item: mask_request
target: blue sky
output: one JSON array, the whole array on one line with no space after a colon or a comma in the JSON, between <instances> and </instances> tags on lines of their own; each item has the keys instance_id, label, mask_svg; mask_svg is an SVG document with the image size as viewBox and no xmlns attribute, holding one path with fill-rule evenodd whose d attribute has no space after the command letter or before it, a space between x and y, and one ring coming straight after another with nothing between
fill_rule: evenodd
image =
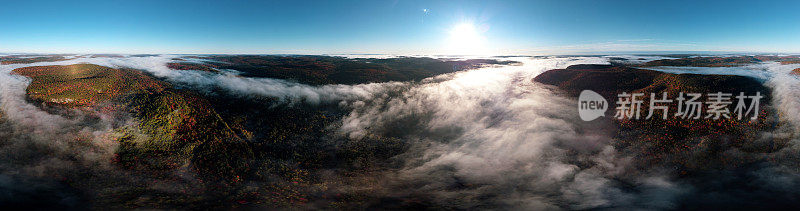
<instances>
[{"instance_id":1,"label":"blue sky","mask_svg":"<svg viewBox=\"0 0 800 211\"><path fill-rule=\"evenodd\" d=\"M543 54L634 51L727 51L800 53L800 1L611 1L589 0L567 1L416 1L393 0L335 1L118 1L101 1L5 1L0 8L0 52L53 53L239 53L294 54L380 53L401 54L432 54L453 53L450 48L468 46L480 41L481 50L495 54ZM453 33L454 27L465 24L472 25L474 36L464 40L463 33Z\"/></svg>"}]
</instances>

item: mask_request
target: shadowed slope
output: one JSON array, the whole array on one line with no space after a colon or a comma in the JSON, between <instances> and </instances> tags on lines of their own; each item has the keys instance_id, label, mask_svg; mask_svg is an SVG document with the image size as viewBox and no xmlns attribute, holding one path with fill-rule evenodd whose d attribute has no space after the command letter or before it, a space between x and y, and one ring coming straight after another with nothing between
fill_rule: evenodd
<instances>
[{"instance_id":1,"label":"shadowed slope","mask_svg":"<svg viewBox=\"0 0 800 211\"><path fill-rule=\"evenodd\" d=\"M138 70L109 68L101 66L80 64L63 66L45 66L16 69L16 73L28 76L33 79L27 93L30 99L46 102L57 113L79 106L88 113L99 107L110 109L109 113L130 115L136 120L110 131L119 144L109 162L133 174L146 175L156 182L187 181L198 184L197 192L180 194L144 186L123 186L99 193L95 202L100 207L130 208L135 207L165 208L181 206L194 202L193 207L216 206L222 207L239 205L243 201L269 204L273 207L301 205L313 198L328 197L331 206L343 203L358 203L361 199L349 194L364 194L367 190L333 196L323 195L345 182L366 183L363 176L383 168L389 158L402 152L406 147L400 140L374 136L353 140L333 135L332 128L346 113L337 107L321 108L310 106L275 106L278 101L271 98L245 98L223 95L205 95L189 90L173 88L171 84L157 79ZM67 103L58 101L65 98L72 99ZM330 178L343 178L340 182ZM193 176L177 176L185 173ZM261 195L253 193L269 193Z\"/></svg>"},{"instance_id":2,"label":"shadowed slope","mask_svg":"<svg viewBox=\"0 0 800 211\"><path fill-rule=\"evenodd\" d=\"M198 170L209 176L231 179L236 177L235 170L252 154L238 135L216 112L208 101L189 91L173 90L170 84L156 79L140 71L131 69L119 69L90 64L76 64L63 66L38 66L15 69L14 73L29 77L33 80L26 90L29 99L51 105L70 107L91 107L103 104L112 104L121 105L108 107L113 112L130 112L139 120L137 124L117 129L117 132L122 134L116 160L124 167L146 170L175 169L191 162ZM118 108L128 108L123 111Z\"/></svg>"}]
</instances>

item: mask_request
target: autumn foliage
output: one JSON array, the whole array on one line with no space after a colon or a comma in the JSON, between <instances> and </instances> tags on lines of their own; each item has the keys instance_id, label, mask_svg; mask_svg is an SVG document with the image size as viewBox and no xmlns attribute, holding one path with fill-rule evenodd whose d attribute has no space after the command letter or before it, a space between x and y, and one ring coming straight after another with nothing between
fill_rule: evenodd
<instances>
[{"instance_id":1,"label":"autumn foliage","mask_svg":"<svg viewBox=\"0 0 800 211\"><path fill-rule=\"evenodd\" d=\"M30 99L44 103L68 106L92 106L128 94L141 92L146 93L159 92L165 89L166 84L151 77L140 71L129 69L118 69L90 64L76 64L63 66L41 66L27 67L15 69L14 73L32 78L33 80L26 90Z\"/></svg>"},{"instance_id":2,"label":"autumn foliage","mask_svg":"<svg viewBox=\"0 0 800 211\"><path fill-rule=\"evenodd\" d=\"M741 76L717 75L674 74L624 67L597 65L581 65L563 69L551 70L537 76L534 81L555 86L565 91L567 96L576 97L583 90L593 90L604 96L610 105L605 115L617 126L615 146L619 149L632 153L642 168L656 163L669 163L687 173L699 171L713 163L732 162L719 152L713 150L731 147L746 151L761 151L766 152L777 149L787 140L776 140L777 144L770 147L754 146L750 140L758 139L758 131L763 131L775 127L775 112L770 106L770 90L754 79ZM669 93L668 99L675 99L679 92L690 93L701 93L705 95L698 101L707 102L707 93L723 92L738 95L739 91L751 95L760 92L764 97L761 101L757 120L750 120L749 116L739 121L736 117L715 119L685 119L673 116L677 109L677 103L667 104L669 111L667 119L661 118L661 110L654 111L654 118L644 119L649 111L650 93L655 93L659 99L664 92ZM617 95L623 92L632 93L643 93L640 119L614 119ZM707 153L695 153L699 151L712 151ZM729 108L732 113L734 104ZM702 157L696 157L697 154L702 154Z\"/></svg>"},{"instance_id":3,"label":"autumn foliage","mask_svg":"<svg viewBox=\"0 0 800 211\"><path fill-rule=\"evenodd\" d=\"M202 64L198 63L180 62L172 62L167 64L167 67L174 70L196 70L210 72L218 72L217 70L212 67L215 65Z\"/></svg>"}]
</instances>

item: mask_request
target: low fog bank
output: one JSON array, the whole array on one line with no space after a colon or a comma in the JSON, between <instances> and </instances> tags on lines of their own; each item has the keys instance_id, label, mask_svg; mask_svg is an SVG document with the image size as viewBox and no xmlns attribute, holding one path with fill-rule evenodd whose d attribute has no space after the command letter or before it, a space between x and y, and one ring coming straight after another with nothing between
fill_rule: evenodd
<instances>
[{"instance_id":1,"label":"low fog bank","mask_svg":"<svg viewBox=\"0 0 800 211\"><path fill-rule=\"evenodd\" d=\"M353 111L344 119L340 132L352 138L359 138L369 133L401 138L413 144L410 150L397 158L404 161L404 167L390 175L388 197L375 205L382 206L388 201L403 206L428 206L454 208L590 209L596 208L663 209L726 207L798 207L792 199L800 194L800 178L796 166L800 163L796 136L800 122L797 114L800 80L789 72L797 66L765 63L739 68L676 68L665 72L682 73L740 75L756 78L772 89L773 103L779 114L780 123L775 131L760 131L760 138L751 141L753 146L786 142L778 151L768 153L743 151L736 148L721 149L727 160L742 161L743 165L710 167L705 174L682 176L676 168L667 164L651 166L647 169L634 169L630 155L614 148L610 121L598 121L587 124L576 117L574 100L561 98L556 91L529 81L545 70L567 67L571 64L608 64L607 59L588 58L535 58L523 61L524 66L514 67L486 68L443 75L428 79L398 94L352 103ZM644 153L628 148L629 153ZM696 153L710 153L704 149Z\"/></svg>"},{"instance_id":2,"label":"low fog bank","mask_svg":"<svg viewBox=\"0 0 800 211\"><path fill-rule=\"evenodd\" d=\"M0 65L0 204L6 208L44 208L65 209L84 208L96 202L94 197L107 195L143 187L155 185L149 175L120 169L113 162L118 143L114 129L127 125L133 125L135 120L126 113L105 111L93 109L44 109L26 99L26 89L32 79L11 73L14 69L31 66L75 64L79 61L63 61L61 62L45 62L26 64ZM175 193L189 184L178 181L171 181L160 184L170 188L155 188Z\"/></svg>"},{"instance_id":3,"label":"low fog bank","mask_svg":"<svg viewBox=\"0 0 800 211\"><path fill-rule=\"evenodd\" d=\"M401 96L356 106L353 112L345 118L341 131L355 138L371 132L402 137L414 143L414 147L402 156L406 165L395 174L396 191L387 198L418 198L438 206L463 209L474 208L577 209L616 207L663 209L674 208L674 198L687 191L684 186L670 182L657 166L650 172L633 172L628 166L630 159L619 154L611 145L610 122L600 121L589 124L582 122L577 116L574 100L562 98L541 85L532 83L531 79L545 70L567 67L572 64L608 64L606 60L594 57L581 58L552 58L527 60L523 66L487 68L435 77L405 92Z\"/></svg>"},{"instance_id":4,"label":"low fog bank","mask_svg":"<svg viewBox=\"0 0 800 211\"><path fill-rule=\"evenodd\" d=\"M12 70L22 65L0 65L0 107L3 119L0 119L0 202L6 202L13 206L40 206L67 207L78 206L84 200L75 189L67 187L61 182L71 180L85 180L81 177L91 177L107 173L112 168L110 162L117 144L108 133L115 125L127 121L123 118L95 113L88 114L81 111L74 111L75 117L71 118L49 113L26 101L25 90L30 82L28 78L10 74Z\"/></svg>"},{"instance_id":5,"label":"low fog bank","mask_svg":"<svg viewBox=\"0 0 800 211\"><path fill-rule=\"evenodd\" d=\"M179 86L183 86L205 92L209 92L216 89L220 89L226 91L230 94L245 96L255 95L267 97L273 97L279 100L290 104L299 103L319 104L324 103L337 103L341 101L347 101L370 98L374 95L399 89L404 84L399 82L377 83L350 85L336 85L314 86L279 79L263 78L250 78L238 76L238 72L234 70L224 70L220 73L213 73L198 71L174 70L168 68L167 63L174 62L173 58L179 58L179 55L158 55L160 56L124 57L117 57L79 58L67 61L53 62L44 62L36 63L35 66L46 65L64 65L82 63L87 63L118 68L131 68L145 71L157 77L165 78ZM203 61L202 59L191 59L191 61L198 62Z\"/></svg>"}]
</instances>

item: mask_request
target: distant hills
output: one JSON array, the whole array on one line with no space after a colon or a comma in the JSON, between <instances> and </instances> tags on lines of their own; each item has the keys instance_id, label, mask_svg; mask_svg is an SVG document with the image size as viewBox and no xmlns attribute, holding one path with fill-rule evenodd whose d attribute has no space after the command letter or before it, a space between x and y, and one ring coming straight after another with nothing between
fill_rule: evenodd
<instances>
[{"instance_id":1,"label":"distant hills","mask_svg":"<svg viewBox=\"0 0 800 211\"><path fill-rule=\"evenodd\" d=\"M6 65L9 64L25 64L39 62L46 62L63 61L73 59L60 55L19 55L15 56L6 56L0 57L0 64Z\"/></svg>"},{"instance_id":2,"label":"distant hills","mask_svg":"<svg viewBox=\"0 0 800 211\"><path fill-rule=\"evenodd\" d=\"M200 63L196 62L176 61L168 64L169 68L179 70L197 70L213 72L224 69L231 69L240 71L242 76L285 79L313 85L336 84L354 84L376 82L419 80L440 74L476 68L488 65L509 65L518 63L511 61L503 61L484 59L454 60L445 61L431 58L405 57L382 59L350 59L341 57L319 56L276 56L244 55L242 56L217 56L195 57L208 60Z\"/></svg>"},{"instance_id":3,"label":"distant hills","mask_svg":"<svg viewBox=\"0 0 800 211\"><path fill-rule=\"evenodd\" d=\"M730 67L751 64L768 61L780 62L782 64L791 64L800 63L800 57L796 56L731 56L727 57L705 56L691 57L675 59L664 59L647 62L640 66L682 66L705 67Z\"/></svg>"}]
</instances>

